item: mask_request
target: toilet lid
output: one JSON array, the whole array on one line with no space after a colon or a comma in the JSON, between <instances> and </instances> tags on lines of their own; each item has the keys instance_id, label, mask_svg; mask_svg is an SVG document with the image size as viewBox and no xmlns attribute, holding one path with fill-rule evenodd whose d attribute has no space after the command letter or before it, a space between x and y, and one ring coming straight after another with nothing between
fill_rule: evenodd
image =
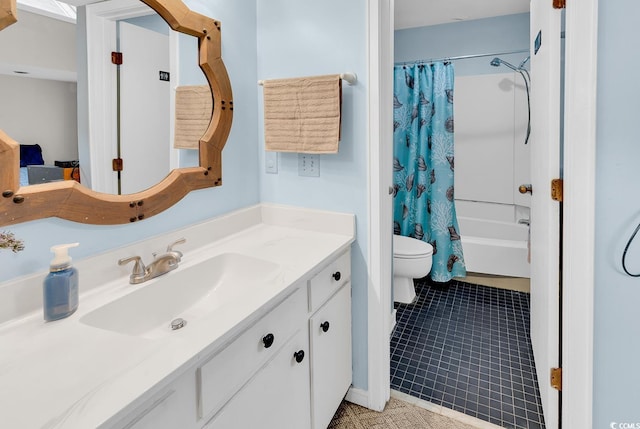
<instances>
[{"instance_id":1,"label":"toilet lid","mask_svg":"<svg viewBox=\"0 0 640 429\"><path fill-rule=\"evenodd\" d=\"M432 255L433 251L433 247L428 243L414 238L396 235L393 235L394 257L409 258L414 258L428 256Z\"/></svg>"}]
</instances>

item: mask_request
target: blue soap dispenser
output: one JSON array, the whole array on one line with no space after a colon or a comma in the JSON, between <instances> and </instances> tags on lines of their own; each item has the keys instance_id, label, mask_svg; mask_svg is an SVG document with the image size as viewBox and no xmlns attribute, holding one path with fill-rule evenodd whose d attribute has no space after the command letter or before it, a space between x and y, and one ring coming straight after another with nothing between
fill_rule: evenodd
<instances>
[{"instance_id":1,"label":"blue soap dispenser","mask_svg":"<svg viewBox=\"0 0 640 429\"><path fill-rule=\"evenodd\" d=\"M69 316L75 312L78 306L78 271L71 264L72 259L68 254L68 248L79 246L79 242L54 246L51 249L55 256L50 265L50 272L44 280L43 287L43 299L44 321L52 321L64 318Z\"/></svg>"}]
</instances>

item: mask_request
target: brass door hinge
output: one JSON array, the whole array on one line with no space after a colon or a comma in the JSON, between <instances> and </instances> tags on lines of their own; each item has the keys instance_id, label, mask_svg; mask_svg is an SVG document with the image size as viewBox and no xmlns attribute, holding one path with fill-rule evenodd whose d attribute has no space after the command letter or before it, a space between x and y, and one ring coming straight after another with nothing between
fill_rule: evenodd
<instances>
[{"instance_id":1,"label":"brass door hinge","mask_svg":"<svg viewBox=\"0 0 640 429\"><path fill-rule=\"evenodd\" d=\"M115 171L123 171L123 160L120 158L116 158L112 160L112 170Z\"/></svg>"},{"instance_id":2,"label":"brass door hinge","mask_svg":"<svg viewBox=\"0 0 640 429\"><path fill-rule=\"evenodd\" d=\"M560 202L564 201L563 200L563 180L561 179L553 179L551 182L551 196L552 200Z\"/></svg>"},{"instance_id":3,"label":"brass door hinge","mask_svg":"<svg viewBox=\"0 0 640 429\"><path fill-rule=\"evenodd\" d=\"M111 53L111 60L112 64L118 65L122 65L123 63L123 54L120 52L115 52L115 51Z\"/></svg>"},{"instance_id":4,"label":"brass door hinge","mask_svg":"<svg viewBox=\"0 0 640 429\"><path fill-rule=\"evenodd\" d=\"M566 8L566 0L553 0L553 8L556 9L562 9Z\"/></svg>"},{"instance_id":5,"label":"brass door hinge","mask_svg":"<svg viewBox=\"0 0 640 429\"><path fill-rule=\"evenodd\" d=\"M562 389L562 368L551 368L550 375L550 382L552 387L559 391L563 390Z\"/></svg>"}]
</instances>

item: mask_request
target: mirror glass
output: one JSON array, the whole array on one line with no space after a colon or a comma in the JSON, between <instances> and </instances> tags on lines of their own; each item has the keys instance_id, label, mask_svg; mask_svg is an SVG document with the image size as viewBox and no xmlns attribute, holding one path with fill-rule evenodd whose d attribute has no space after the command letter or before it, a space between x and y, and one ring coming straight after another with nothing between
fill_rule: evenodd
<instances>
[{"instance_id":1,"label":"mirror glass","mask_svg":"<svg viewBox=\"0 0 640 429\"><path fill-rule=\"evenodd\" d=\"M128 194L138 192L157 184L174 168L198 166L198 150L174 149L176 104L176 87L187 85L206 85L206 80L198 65L198 39L172 30L153 10L145 6L130 17L113 20L115 27L115 45L123 57L122 66L111 65L114 70L104 72L112 78L99 80L105 85L98 98L94 97L95 80L88 74L96 67L88 65L91 55L85 52L87 36L85 10L79 7L77 24L24 10L18 10L18 22L0 32L0 128L25 147L21 159L21 185L74 178L95 191L113 194ZM113 170L113 159L122 158L123 169L119 173ZM110 55L110 47L91 45L90 49ZM89 112L97 107L104 124L99 124ZM193 148L197 149L198 137L192 138ZM108 130L101 134L94 130Z\"/></svg>"}]
</instances>

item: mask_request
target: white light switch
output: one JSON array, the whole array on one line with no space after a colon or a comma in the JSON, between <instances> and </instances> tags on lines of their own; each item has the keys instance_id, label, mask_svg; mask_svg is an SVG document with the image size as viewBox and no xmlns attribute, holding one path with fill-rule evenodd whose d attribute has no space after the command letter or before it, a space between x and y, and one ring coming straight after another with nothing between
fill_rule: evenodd
<instances>
[{"instance_id":1,"label":"white light switch","mask_svg":"<svg viewBox=\"0 0 640 429\"><path fill-rule=\"evenodd\" d=\"M277 156L278 154L279 153L275 152L266 151L265 154L265 172L271 174L277 174L278 172L278 160Z\"/></svg>"}]
</instances>

